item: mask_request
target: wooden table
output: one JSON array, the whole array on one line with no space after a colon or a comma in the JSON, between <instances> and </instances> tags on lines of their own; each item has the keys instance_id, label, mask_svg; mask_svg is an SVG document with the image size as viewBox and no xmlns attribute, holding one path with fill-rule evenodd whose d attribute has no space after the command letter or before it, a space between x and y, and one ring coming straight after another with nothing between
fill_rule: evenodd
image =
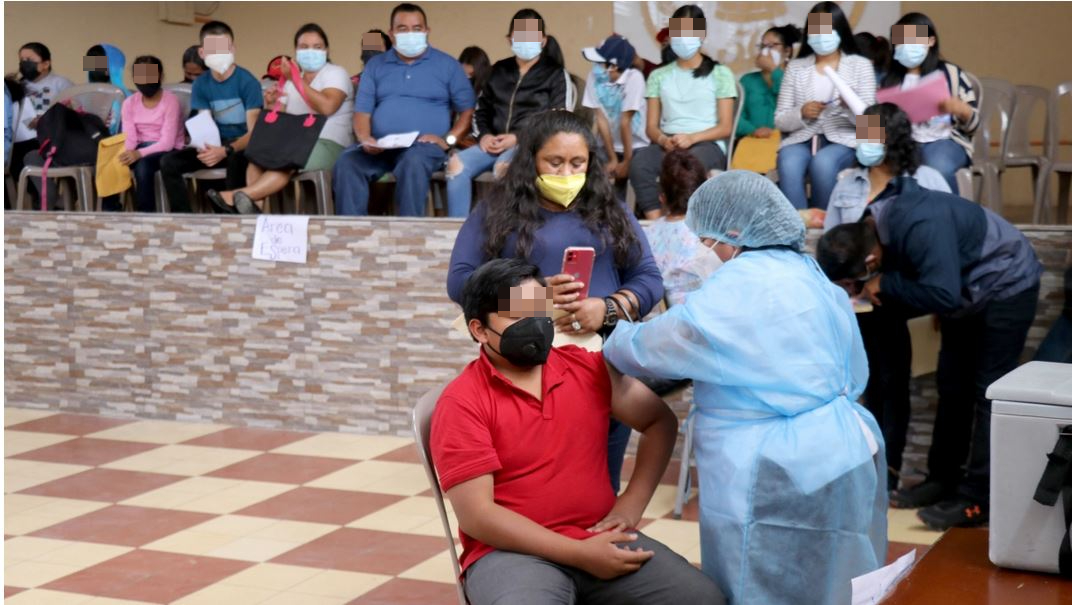
<instances>
[{"instance_id":1,"label":"wooden table","mask_svg":"<svg viewBox=\"0 0 1072 605\"><path fill-rule=\"evenodd\" d=\"M984 529L951 529L923 556L882 605L1072 605L1072 581L1053 575L1005 569L993 565L988 558L988 531Z\"/></svg>"}]
</instances>

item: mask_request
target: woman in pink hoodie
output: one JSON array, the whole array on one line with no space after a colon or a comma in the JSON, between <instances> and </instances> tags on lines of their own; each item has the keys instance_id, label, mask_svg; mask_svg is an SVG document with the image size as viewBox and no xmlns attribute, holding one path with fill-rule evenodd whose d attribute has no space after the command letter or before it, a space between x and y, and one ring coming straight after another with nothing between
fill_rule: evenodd
<instances>
[{"instance_id":1,"label":"woman in pink hoodie","mask_svg":"<svg viewBox=\"0 0 1072 605\"><path fill-rule=\"evenodd\" d=\"M176 95L161 89L163 70L161 59L146 55L135 58L132 66L134 82L138 92L128 97L122 104L122 132L126 135L125 150L119 157L120 162L131 167L135 178L137 206L137 212L154 212L156 207L154 191L154 180L164 153L181 148L185 145L181 107Z\"/></svg>"}]
</instances>

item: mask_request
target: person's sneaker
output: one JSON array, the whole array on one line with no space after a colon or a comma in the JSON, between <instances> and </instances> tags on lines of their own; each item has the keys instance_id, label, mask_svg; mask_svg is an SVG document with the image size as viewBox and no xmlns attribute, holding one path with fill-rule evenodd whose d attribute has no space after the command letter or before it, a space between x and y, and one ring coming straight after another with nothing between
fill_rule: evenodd
<instances>
[{"instance_id":1,"label":"person's sneaker","mask_svg":"<svg viewBox=\"0 0 1072 605\"><path fill-rule=\"evenodd\" d=\"M927 480L911 487L895 490L890 493L889 503L891 507L901 509L910 509L926 507L936 504L953 496L955 492L937 481Z\"/></svg>"},{"instance_id":2,"label":"person's sneaker","mask_svg":"<svg viewBox=\"0 0 1072 605\"><path fill-rule=\"evenodd\" d=\"M959 498L952 500L946 501L921 509L916 516L929 528L940 531L944 531L954 527L977 527L988 523L989 513L987 506L964 498Z\"/></svg>"}]
</instances>

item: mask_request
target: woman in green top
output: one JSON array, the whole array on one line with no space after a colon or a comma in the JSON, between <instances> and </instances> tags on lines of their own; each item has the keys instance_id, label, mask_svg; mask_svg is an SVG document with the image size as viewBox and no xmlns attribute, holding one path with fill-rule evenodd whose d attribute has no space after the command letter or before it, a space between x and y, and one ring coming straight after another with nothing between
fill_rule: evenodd
<instances>
[{"instance_id":1,"label":"woman in green top","mask_svg":"<svg viewBox=\"0 0 1072 605\"><path fill-rule=\"evenodd\" d=\"M635 192L637 206L647 219L658 219L661 215L657 180L664 154L675 149L686 149L701 162L707 171L725 168L727 153L724 140L732 135L734 99L737 95L734 75L729 69L699 51L706 35L706 22L703 11L696 5L685 5L675 11L670 20L671 47L677 59L651 73L647 83L647 133L653 144L636 151L628 176Z\"/></svg>"},{"instance_id":2,"label":"woman in green top","mask_svg":"<svg viewBox=\"0 0 1072 605\"><path fill-rule=\"evenodd\" d=\"M744 103L737 128L737 137L753 136L759 138L769 138L774 130L774 115L784 69L792 57L794 44L801 40L801 32L798 27L791 25L770 28L765 32L759 45L759 53L756 58L756 67L760 70L746 74L739 80L744 91Z\"/></svg>"}]
</instances>

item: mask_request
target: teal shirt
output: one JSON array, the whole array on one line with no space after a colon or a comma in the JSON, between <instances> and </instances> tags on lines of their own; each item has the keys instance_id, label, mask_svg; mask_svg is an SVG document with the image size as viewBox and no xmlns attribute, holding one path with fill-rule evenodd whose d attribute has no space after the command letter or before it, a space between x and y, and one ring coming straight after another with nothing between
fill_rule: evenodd
<instances>
[{"instance_id":1,"label":"teal shirt","mask_svg":"<svg viewBox=\"0 0 1072 605\"><path fill-rule=\"evenodd\" d=\"M745 101L739 121L736 134L740 137L751 135L756 129L763 127L774 129L774 118L777 100L784 72L780 68L772 71L772 86L768 86L761 73L757 72L748 73L741 77L740 82L744 91Z\"/></svg>"},{"instance_id":2,"label":"teal shirt","mask_svg":"<svg viewBox=\"0 0 1072 605\"><path fill-rule=\"evenodd\" d=\"M695 78L691 70L683 70L674 62L652 72L648 78L646 98L659 98L661 107L660 130L668 134L695 133L718 126L717 101L723 98L735 98L737 94L733 73L724 65L717 65L707 77Z\"/></svg>"}]
</instances>

